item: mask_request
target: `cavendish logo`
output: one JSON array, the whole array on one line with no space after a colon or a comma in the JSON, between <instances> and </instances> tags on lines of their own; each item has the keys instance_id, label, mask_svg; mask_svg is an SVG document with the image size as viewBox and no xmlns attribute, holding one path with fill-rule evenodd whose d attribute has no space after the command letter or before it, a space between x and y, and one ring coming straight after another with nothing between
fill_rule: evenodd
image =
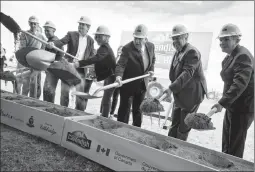
<instances>
[{"instance_id":1,"label":"cavendish logo","mask_svg":"<svg viewBox=\"0 0 255 172\"><path fill-rule=\"evenodd\" d=\"M29 119L28 124L27 122L27 126L32 127L30 128L34 127L34 120L32 115Z\"/></svg>"},{"instance_id":2,"label":"cavendish logo","mask_svg":"<svg viewBox=\"0 0 255 172\"><path fill-rule=\"evenodd\" d=\"M68 132L67 135L66 141L70 142L84 149L90 149L91 145L91 143L92 141L88 139L87 138L85 134L81 131L76 131L72 132Z\"/></svg>"}]
</instances>

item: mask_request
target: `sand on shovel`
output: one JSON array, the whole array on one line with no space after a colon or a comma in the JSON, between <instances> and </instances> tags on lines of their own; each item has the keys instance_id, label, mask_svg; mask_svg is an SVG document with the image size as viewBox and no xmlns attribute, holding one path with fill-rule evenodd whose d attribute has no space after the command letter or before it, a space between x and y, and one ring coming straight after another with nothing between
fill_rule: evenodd
<instances>
[{"instance_id":1,"label":"sand on shovel","mask_svg":"<svg viewBox=\"0 0 255 172\"><path fill-rule=\"evenodd\" d=\"M211 118L206 115L202 113L190 113L192 114L188 114L184 120L185 124L190 127L194 129L207 130L212 130L216 128L214 126L213 128L213 123L211 122Z\"/></svg>"},{"instance_id":2,"label":"sand on shovel","mask_svg":"<svg viewBox=\"0 0 255 172\"><path fill-rule=\"evenodd\" d=\"M68 62L64 59L60 60L62 61L58 61L53 63L49 66L47 70L53 74L55 76L61 80L65 83L70 86L74 86L81 83L81 78L79 74L75 68Z\"/></svg>"},{"instance_id":3,"label":"sand on shovel","mask_svg":"<svg viewBox=\"0 0 255 172\"><path fill-rule=\"evenodd\" d=\"M147 98L141 103L140 108L140 110L145 113L160 112L164 111L164 107L163 106L159 101L159 100L152 98Z\"/></svg>"},{"instance_id":4,"label":"sand on shovel","mask_svg":"<svg viewBox=\"0 0 255 172\"><path fill-rule=\"evenodd\" d=\"M15 75L11 72L9 71L3 71L5 72L0 72L0 79L7 81L15 81L16 79Z\"/></svg>"}]
</instances>

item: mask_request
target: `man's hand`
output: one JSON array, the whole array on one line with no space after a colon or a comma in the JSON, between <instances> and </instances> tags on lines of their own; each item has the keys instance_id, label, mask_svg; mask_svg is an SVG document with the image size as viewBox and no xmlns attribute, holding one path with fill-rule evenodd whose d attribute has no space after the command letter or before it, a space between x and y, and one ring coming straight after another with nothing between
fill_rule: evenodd
<instances>
[{"instance_id":1,"label":"man's hand","mask_svg":"<svg viewBox=\"0 0 255 172\"><path fill-rule=\"evenodd\" d=\"M123 85L122 82L122 78L119 76L117 76L115 82L119 84L117 87L121 87Z\"/></svg>"},{"instance_id":2,"label":"man's hand","mask_svg":"<svg viewBox=\"0 0 255 172\"><path fill-rule=\"evenodd\" d=\"M165 101L170 102L171 104L172 100L172 95L171 97L172 91L168 88L162 93L165 94L166 92L167 96L164 100Z\"/></svg>"},{"instance_id":3,"label":"man's hand","mask_svg":"<svg viewBox=\"0 0 255 172\"><path fill-rule=\"evenodd\" d=\"M148 71L148 74L150 74L149 78L150 77L152 79L154 75L154 72L152 71Z\"/></svg>"},{"instance_id":4,"label":"man's hand","mask_svg":"<svg viewBox=\"0 0 255 172\"><path fill-rule=\"evenodd\" d=\"M48 42L48 44L46 46L47 48L52 49L54 47L54 43L52 42Z\"/></svg>"},{"instance_id":5,"label":"man's hand","mask_svg":"<svg viewBox=\"0 0 255 172\"><path fill-rule=\"evenodd\" d=\"M214 104L211 109L216 108L217 110L215 113L221 112L223 108L223 106L218 103L216 104Z\"/></svg>"}]
</instances>

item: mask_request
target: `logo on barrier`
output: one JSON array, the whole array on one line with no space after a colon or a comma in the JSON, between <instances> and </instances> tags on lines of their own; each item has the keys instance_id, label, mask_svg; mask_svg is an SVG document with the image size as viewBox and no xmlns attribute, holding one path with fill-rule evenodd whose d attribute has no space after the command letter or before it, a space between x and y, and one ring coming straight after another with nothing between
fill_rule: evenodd
<instances>
[{"instance_id":1,"label":"logo on barrier","mask_svg":"<svg viewBox=\"0 0 255 172\"><path fill-rule=\"evenodd\" d=\"M41 124L40 127L40 129L45 131L51 134L52 135L56 134L56 132L52 126L51 124L45 123L46 124Z\"/></svg>"},{"instance_id":2,"label":"logo on barrier","mask_svg":"<svg viewBox=\"0 0 255 172\"><path fill-rule=\"evenodd\" d=\"M97 148L96 152L97 151L99 153L106 154L104 155L109 156L110 150L109 148L106 149L101 147L101 145L98 145Z\"/></svg>"},{"instance_id":3,"label":"logo on barrier","mask_svg":"<svg viewBox=\"0 0 255 172\"><path fill-rule=\"evenodd\" d=\"M133 158L125 155L117 151L116 151L114 156L114 160L119 161L119 162L130 166L134 165L132 164L137 162L136 159Z\"/></svg>"},{"instance_id":4,"label":"logo on barrier","mask_svg":"<svg viewBox=\"0 0 255 172\"><path fill-rule=\"evenodd\" d=\"M29 119L29 120L27 124L27 126L32 127L30 128L34 127L34 119L32 115Z\"/></svg>"},{"instance_id":5,"label":"logo on barrier","mask_svg":"<svg viewBox=\"0 0 255 172\"><path fill-rule=\"evenodd\" d=\"M76 131L72 132L68 132L67 135L66 141L70 142L84 149L90 149L91 145L91 143L92 141L88 139L87 138L85 134L81 131Z\"/></svg>"},{"instance_id":6,"label":"logo on barrier","mask_svg":"<svg viewBox=\"0 0 255 172\"><path fill-rule=\"evenodd\" d=\"M1 109L1 116L6 117L10 119L14 118L13 117L13 116L7 113L3 113L5 112Z\"/></svg>"},{"instance_id":7,"label":"logo on barrier","mask_svg":"<svg viewBox=\"0 0 255 172\"><path fill-rule=\"evenodd\" d=\"M140 165L142 165L141 170L144 171L163 171L155 167L144 162Z\"/></svg>"},{"instance_id":8,"label":"logo on barrier","mask_svg":"<svg viewBox=\"0 0 255 172\"><path fill-rule=\"evenodd\" d=\"M12 120L15 120L21 123L25 122L23 120L9 114L10 113L5 113L1 108L0 112L1 110L1 116L8 118Z\"/></svg>"}]
</instances>

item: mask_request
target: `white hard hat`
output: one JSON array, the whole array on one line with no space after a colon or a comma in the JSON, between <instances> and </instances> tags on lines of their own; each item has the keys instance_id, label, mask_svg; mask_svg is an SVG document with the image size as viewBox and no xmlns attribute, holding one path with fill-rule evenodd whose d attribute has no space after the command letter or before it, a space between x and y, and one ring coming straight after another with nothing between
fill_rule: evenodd
<instances>
[{"instance_id":1,"label":"white hard hat","mask_svg":"<svg viewBox=\"0 0 255 172\"><path fill-rule=\"evenodd\" d=\"M82 16L78 22L79 23L83 23L89 25L91 25L91 21L88 17L84 16Z\"/></svg>"},{"instance_id":2,"label":"white hard hat","mask_svg":"<svg viewBox=\"0 0 255 172\"><path fill-rule=\"evenodd\" d=\"M177 36L185 34L189 33L188 32L187 28L183 25L179 24L177 25L175 25L172 30L172 32L170 36L171 37Z\"/></svg>"},{"instance_id":3,"label":"white hard hat","mask_svg":"<svg viewBox=\"0 0 255 172\"><path fill-rule=\"evenodd\" d=\"M233 24L227 24L223 26L221 30L219 36L218 34L218 38L232 36L242 36L240 29L235 25Z\"/></svg>"},{"instance_id":4,"label":"white hard hat","mask_svg":"<svg viewBox=\"0 0 255 172\"><path fill-rule=\"evenodd\" d=\"M46 21L46 22L43 27L50 27L56 29L56 27L54 23L50 21Z\"/></svg>"},{"instance_id":5,"label":"white hard hat","mask_svg":"<svg viewBox=\"0 0 255 172\"><path fill-rule=\"evenodd\" d=\"M37 17L36 16L32 16L28 18L30 19L27 21L34 23L39 23L39 21Z\"/></svg>"},{"instance_id":6,"label":"white hard hat","mask_svg":"<svg viewBox=\"0 0 255 172\"><path fill-rule=\"evenodd\" d=\"M146 38L148 33L148 30L146 26L142 24L138 25L135 29L135 30L133 34L134 37L139 38Z\"/></svg>"},{"instance_id":7,"label":"white hard hat","mask_svg":"<svg viewBox=\"0 0 255 172\"><path fill-rule=\"evenodd\" d=\"M100 25L97 29L95 33L93 34L98 34L111 36L109 29L105 26L104 25Z\"/></svg>"}]
</instances>

